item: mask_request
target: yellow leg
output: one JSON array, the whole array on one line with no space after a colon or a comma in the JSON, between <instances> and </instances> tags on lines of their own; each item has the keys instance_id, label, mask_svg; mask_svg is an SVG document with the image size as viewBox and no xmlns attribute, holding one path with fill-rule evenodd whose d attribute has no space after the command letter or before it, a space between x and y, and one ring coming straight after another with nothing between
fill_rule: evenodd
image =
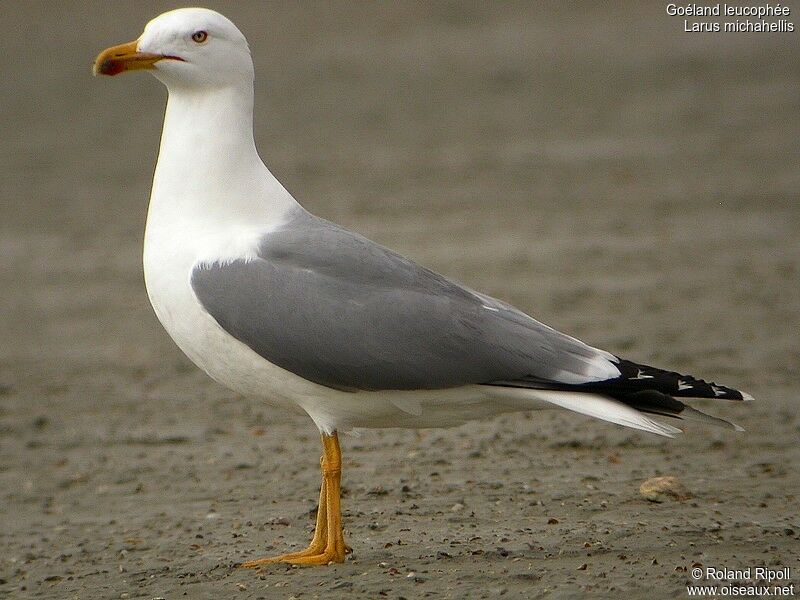
<instances>
[{"instance_id":1,"label":"yellow leg","mask_svg":"<svg viewBox=\"0 0 800 600\"><path fill-rule=\"evenodd\" d=\"M242 568L255 568L267 564L281 562L306 565L324 565L334 562L343 562L346 554L350 552L350 548L345 544L342 527L340 499L341 489L341 452L336 432L331 435L322 434L323 455L321 459L322 481L314 536L308 547L303 551L250 561L243 564Z\"/></svg>"}]
</instances>

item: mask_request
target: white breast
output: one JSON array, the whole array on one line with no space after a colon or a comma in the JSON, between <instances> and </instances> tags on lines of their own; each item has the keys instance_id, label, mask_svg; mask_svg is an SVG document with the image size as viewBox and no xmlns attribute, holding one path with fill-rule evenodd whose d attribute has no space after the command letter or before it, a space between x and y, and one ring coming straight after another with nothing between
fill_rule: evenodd
<instances>
[{"instance_id":1,"label":"white breast","mask_svg":"<svg viewBox=\"0 0 800 600\"><path fill-rule=\"evenodd\" d=\"M244 395L257 397L282 408L301 409L308 413L323 431L347 430L353 427L409 427L452 426L479 415L510 410L499 403L485 403L492 390L480 385L450 390L409 392L392 391L351 393L342 392L313 383L271 363L223 330L202 306L192 290L190 281L192 269L201 261L213 260L215 250L245 249L246 231L224 235L218 230L207 236L201 228L163 228L150 214L145 236L144 269L147 292L158 319L182 351L200 368L218 382ZM232 260L238 258L229 253L225 259Z\"/></svg>"},{"instance_id":2,"label":"white breast","mask_svg":"<svg viewBox=\"0 0 800 600\"><path fill-rule=\"evenodd\" d=\"M180 226L164 227L155 214L148 217L143 258L145 281L149 298L158 319L181 350L199 367L218 382L240 393L264 398L275 404L296 407L296 397L307 392L308 382L268 362L223 330L198 301L191 287L190 279L193 268L199 263L253 258L258 238L254 229L204 231L203 227L183 221Z\"/></svg>"},{"instance_id":3,"label":"white breast","mask_svg":"<svg viewBox=\"0 0 800 600\"><path fill-rule=\"evenodd\" d=\"M252 134L252 84L242 89L222 89L212 93L196 94L180 89L170 91L148 214L144 253L144 274L149 298L157 316L169 334L187 356L214 379L239 393L255 396L286 407L302 407L324 431L347 427L349 423L374 411L383 414L390 403L364 399L369 395L343 393L315 384L272 364L224 331L199 303L191 287L191 272L197 264L254 259L259 239L300 206L263 164L256 150Z\"/></svg>"}]
</instances>

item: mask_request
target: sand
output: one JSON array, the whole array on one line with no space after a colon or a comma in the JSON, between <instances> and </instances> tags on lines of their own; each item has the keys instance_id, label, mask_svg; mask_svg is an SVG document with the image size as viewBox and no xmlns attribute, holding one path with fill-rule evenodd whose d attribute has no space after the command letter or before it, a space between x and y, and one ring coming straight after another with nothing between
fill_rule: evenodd
<instances>
[{"instance_id":1,"label":"sand","mask_svg":"<svg viewBox=\"0 0 800 600\"><path fill-rule=\"evenodd\" d=\"M173 3L26 2L4 4L0 240L0 598L486 598L685 598L692 568L788 567L797 582L800 523L798 519L799 230L800 48L795 34L690 34L656 2L614 6L543 4L374 4L207 3L231 16L249 36L257 66L257 138L263 157L280 180L313 212L335 220L473 287L514 303L552 326L621 355L743 388L759 399L750 405L704 402L700 407L745 426L745 434L690 424L683 436L670 441L559 411L512 415L451 430L367 431L343 438L346 534L355 551L345 564L315 570L276 566L259 573L234 568L244 560L303 546L310 536L318 484L318 439L312 422L222 389L189 363L166 336L148 306L140 266L143 225L166 92L146 74L92 80L90 64L98 50L136 37L145 21ZM651 504L638 493L642 481L662 474L677 477L692 497Z\"/></svg>"}]
</instances>

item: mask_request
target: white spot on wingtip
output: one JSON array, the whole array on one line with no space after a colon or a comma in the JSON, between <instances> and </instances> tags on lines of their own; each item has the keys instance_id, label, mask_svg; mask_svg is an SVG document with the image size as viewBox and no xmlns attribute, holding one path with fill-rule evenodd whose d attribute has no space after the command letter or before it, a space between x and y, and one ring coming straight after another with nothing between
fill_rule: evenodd
<instances>
[{"instance_id":1,"label":"white spot on wingtip","mask_svg":"<svg viewBox=\"0 0 800 600\"><path fill-rule=\"evenodd\" d=\"M645 379L654 378L654 376L646 375L644 374L642 369L639 369L637 375L629 379Z\"/></svg>"},{"instance_id":2,"label":"white spot on wingtip","mask_svg":"<svg viewBox=\"0 0 800 600\"><path fill-rule=\"evenodd\" d=\"M678 391L689 389L693 389L693 385L685 382L679 379L677 384L678 386Z\"/></svg>"},{"instance_id":3,"label":"white spot on wingtip","mask_svg":"<svg viewBox=\"0 0 800 600\"><path fill-rule=\"evenodd\" d=\"M751 395L745 392L741 391L740 392L741 396L742 394L742 400L746 402L751 402L755 400L755 398Z\"/></svg>"}]
</instances>

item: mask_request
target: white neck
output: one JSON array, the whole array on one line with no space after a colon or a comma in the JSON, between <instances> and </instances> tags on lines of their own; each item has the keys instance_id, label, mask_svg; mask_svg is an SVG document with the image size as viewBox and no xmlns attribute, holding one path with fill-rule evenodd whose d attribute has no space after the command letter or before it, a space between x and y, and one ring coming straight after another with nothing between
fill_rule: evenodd
<instances>
[{"instance_id":1,"label":"white neck","mask_svg":"<svg viewBox=\"0 0 800 600\"><path fill-rule=\"evenodd\" d=\"M195 91L184 89L170 89L167 105L158 160L154 177L147 227L168 223L173 227L192 222L214 223L218 226L247 224L274 225L298 204L262 162L256 150L253 134L253 85L249 82L240 87Z\"/></svg>"}]
</instances>

